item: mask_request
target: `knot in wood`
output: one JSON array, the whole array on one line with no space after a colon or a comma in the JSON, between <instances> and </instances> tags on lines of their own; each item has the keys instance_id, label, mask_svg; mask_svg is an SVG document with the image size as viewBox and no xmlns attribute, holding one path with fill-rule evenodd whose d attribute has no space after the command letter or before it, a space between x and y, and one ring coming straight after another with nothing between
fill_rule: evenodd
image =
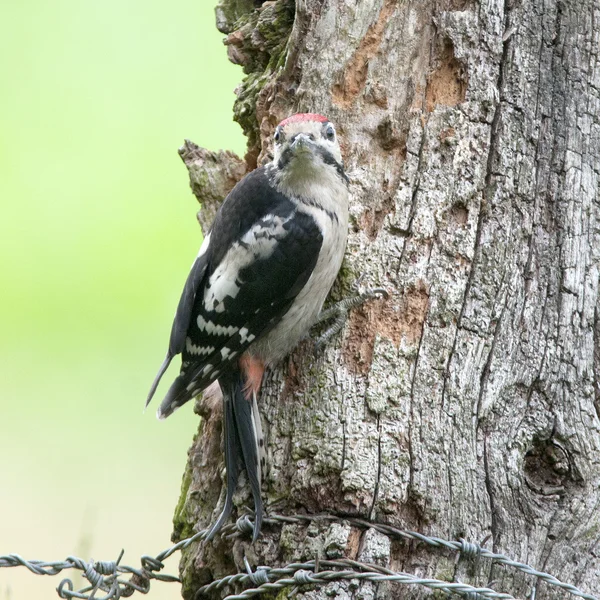
<instances>
[{"instance_id":1,"label":"knot in wood","mask_svg":"<svg viewBox=\"0 0 600 600\"><path fill-rule=\"evenodd\" d=\"M572 471L570 455L564 446L553 438L542 440L534 440L533 445L526 453L524 459L524 472L525 480L529 488L537 494L546 495L564 494L565 487L572 478Z\"/></svg>"}]
</instances>

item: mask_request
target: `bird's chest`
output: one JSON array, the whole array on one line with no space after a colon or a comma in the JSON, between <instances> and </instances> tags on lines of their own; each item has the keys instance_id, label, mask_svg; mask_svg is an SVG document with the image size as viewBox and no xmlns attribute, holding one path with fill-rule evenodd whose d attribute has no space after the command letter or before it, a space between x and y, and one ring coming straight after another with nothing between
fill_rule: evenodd
<instances>
[{"instance_id":1,"label":"bird's chest","mask_svg":"<svg viewBox=\"0 0 600 600\"><path fill-rule=\"evenodd\" d=\"M318 222L323 238L322 246L313 273L303 291L308 295L311 291L315 296L315 302L319 305L317 312L324 301L340 269L344 254L346 245L348 222L348 210L331 213L323 212L315 209L321 213L313 216ZM298 299L307 302L307 297Z\"/></svg>"},{"instance_id":2,"label":"bird's chest","mask_svg":"<svg viewBox=\"0 0 600 600\"><path fill-rule=\"evenodd\" d=\"M313 203L309 202L299 203L298 210L307 213L316 221L322 236L322 243L314 269L307 282L294 300L292 305L275 328L256 344L252 351L268 363L274 362L289 352L309 332L310 328L316 321L325 300L336 278L342 263L346 245L348 225L348 206L347 191L344 186L337 197L331 198L324 194Z\"/></svg>"}]
</instances>

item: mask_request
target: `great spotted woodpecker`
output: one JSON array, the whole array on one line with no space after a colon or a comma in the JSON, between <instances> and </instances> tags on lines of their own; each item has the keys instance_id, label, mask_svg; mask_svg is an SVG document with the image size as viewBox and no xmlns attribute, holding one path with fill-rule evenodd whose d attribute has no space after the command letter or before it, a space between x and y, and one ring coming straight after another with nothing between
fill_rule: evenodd
<instances>
[{"instance_id":1,"label":"great spotted woodpecker","mask_svg":"<svg viewBox=\"0 0 600 600\"><path fill-rule=\"evenodd\" d=\"M214 536L230 514L241 463L245 465L255 504L254 541L259 534L262 518L260 447L263 443L256 403L265 368L281 359L302 339L317 320L325 299L340 269L346 245L348 222L348 183L334 126L326 117L316 114L296 114L281 122L274 132L274 158L270 163L246 175L226 197L205 237L187 280L174 319L167 354L148 395L148 404L173 357L182 353L181 372L169 389L157 412L158 419L163 419L217 380L223 394L225 463L227 472L227 493L223 511L206 539Z\"/></svg>"}]
</instances>

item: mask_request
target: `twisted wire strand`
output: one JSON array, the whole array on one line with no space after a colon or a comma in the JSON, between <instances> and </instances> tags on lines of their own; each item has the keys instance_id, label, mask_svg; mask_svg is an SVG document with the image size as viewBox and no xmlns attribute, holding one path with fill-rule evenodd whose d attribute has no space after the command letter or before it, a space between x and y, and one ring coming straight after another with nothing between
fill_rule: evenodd
<instances>
[{"instance_id":1,"label":"twisted wire strand","mask_svg":"<svg viewBox=\"0 0 600 600\"><path fill-rule=\"evenodd\" d=\"M85 561L72 555L61 561L27 560L17 554L0 555L0 568L24 567L34 574L54 576L67 569L80 570L89 585L76 591L71 579L63 579L57 587L58 596L65 600L116 600L129 597L136 593L148 593L151 581L181 582L177 576L161 573L165 560L176 552L204 539L209 529L204 529L153 556L142 555L140 568L119 564L122 554L117 561ZM239 573L216 580L198 590L198 595L227 586L249 583L252 587L237 595L228 596L227 600L245 599L288 586L316 585L335 580L357 579L376 582L393 581L404 584L420 585L461 595L470 599L510 600L513 596L487 588L478 588L462 583L419 578L405 573L395 573L384 568L345 559L338 561L321 561L319 565L329 567L330 571L320 571L314 561L303 563L292 563L283 568L260 567L253 573L246 561L247 573ZM358 518L326 514L289 516L273 514L265 519L265 525L302 524L318 521L325 522L344 522L362 529L373 529L390 537L412 540L459 553L461 557L476 560L484 558L534 577L533 590L540 580L585 600L600 600L597 596L584 592L575 586L561 581L552 575L463 539L449 540ZM252 523L248 515L243 515L238 521L223 528L222 535L228 537L247 537L252 530Z\"/></svg>"},{"instance_id":2,"label":"twisted wire strand","mask_svg":"<svg viewBox=\"0 0 600 600\"><path fill-rule=\"evenodd\" d=\"M268 569L266 576L273 580L253 588L249 588L238 594L226 596L225 600L245 600L272 591L276 591L286 587L328 583L332 581L355 580L377 583L389 581L404 584L421 585L431 589L444 591L448 593L471 594L473 598L497 600L516 600L514 596L483 587L476 587L460 582L448 582L431 578L420 578L414 575L399 573L373 565L352 560L320 561L320 566L328 569L316 572L317 562L313 560L301 563L293 563L279 569ZM200 599L210 592L238 583L243 584L251 580L251 574L237 574L222 578L198 589L195 600Z\"/></svg>"}]
</instances>

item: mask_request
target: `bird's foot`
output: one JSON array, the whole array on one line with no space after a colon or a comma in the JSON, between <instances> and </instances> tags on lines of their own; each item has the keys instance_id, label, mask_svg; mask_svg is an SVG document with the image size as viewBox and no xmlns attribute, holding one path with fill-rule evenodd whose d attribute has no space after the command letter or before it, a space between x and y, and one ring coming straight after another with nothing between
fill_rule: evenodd
<instances>
[{"instance_id":1,"label":"bird's foot","mask_svg":"<svg viewBox=\"0 0 600 600\"><path fill-rule=\"evenodd\" d=\"M370 300L377 298L388 298L390 294L383 288L372 288L358 295L341 300L319 314L315 325L327 321L334 321L316 341L314 349L317 351L332 337L341 331L345 324L348 318L348 314L351 309L361 305Z\"/></svg>"}]
</instances>

